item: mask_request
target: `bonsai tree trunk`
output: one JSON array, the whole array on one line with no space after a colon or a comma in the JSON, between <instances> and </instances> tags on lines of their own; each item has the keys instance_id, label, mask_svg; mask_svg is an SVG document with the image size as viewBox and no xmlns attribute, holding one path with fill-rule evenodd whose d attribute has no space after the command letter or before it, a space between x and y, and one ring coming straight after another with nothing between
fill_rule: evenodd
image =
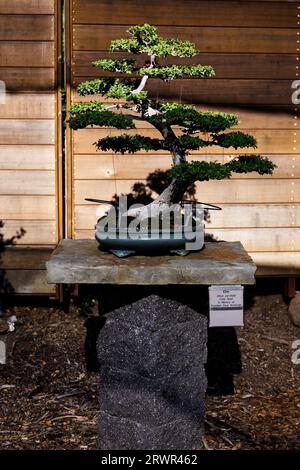
<instances>
[{"instance_id":1,"label":"bonsai tree trunk","mask_svg":"<svg viewBox=\"0 0 300 470\"><path fill-rule=\"evenodd\" d=\"M128 215L136 218L141 221L149 217L156 217L160 214L163 214L164 210L169 211L170 206L174 204L180 203L189 186L189 183L180 180L174 177L168 187L152 202L142 208L135 209L131 209L128 211ZM160 132L164 138L165 143L172 148L171 157L172 155L173 166L176 166L186 162L186 156L184 151L179 148L178 139L172 129L166 122L161 125L157 123L155 126Z\"/></svg>"},{"instance_id":2,"label":"bonsai tree trunk","mask_svg":"<svg viewBox=\"0 0 300 470\"><path fill-rule=\"evenodd\" d=\"M127 215L136 218L141 221L150 217L157 217L161 214L163 215L164 211L169 212L169 208L174 204L178 203L182 200L184 195L190 185L175 178L174 177L169 185L154 201L143 207L130 209L127 211Z\"/></svg>"}]
</instances>

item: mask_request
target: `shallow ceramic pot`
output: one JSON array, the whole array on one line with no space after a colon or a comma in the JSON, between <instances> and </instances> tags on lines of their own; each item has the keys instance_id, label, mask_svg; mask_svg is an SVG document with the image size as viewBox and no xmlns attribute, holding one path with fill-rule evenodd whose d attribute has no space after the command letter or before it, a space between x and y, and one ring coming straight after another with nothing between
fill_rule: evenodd
<instances>
[{"instance_id":1,"label":"shallow ceramic pot","mask_svg":"<svg viewBox=\"0 0 300 470\"><path fill-rule=\"evenodd\" d=\"M190 251L200 250L204 244L204 227L202 223L192 228L181 228L168 230L160 229L148 231L141 231L139 232L128 229L103 230L103 228L97 224L96 227L96 238L100 245L101 249L109 251L125 250L126 251L147 253L148 252L163 252L183 250Z\"/></svg>"}]
</instances>

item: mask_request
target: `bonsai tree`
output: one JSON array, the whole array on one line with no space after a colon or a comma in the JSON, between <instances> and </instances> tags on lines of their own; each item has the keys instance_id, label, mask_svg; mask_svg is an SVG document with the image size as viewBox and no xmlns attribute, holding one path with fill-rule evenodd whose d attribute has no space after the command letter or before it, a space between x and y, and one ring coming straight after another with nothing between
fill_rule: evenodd
<instances>
[{"instance_id":1,"label":"bonsai tree","mask_svg":"<svg viewBox=\"0 0 300 470\"><path fill-rule=\"evenodd\" d=\"M260 174L271 174L275 166L271 161L256 154L237 156L227 163L200 161L187 162L187 156L190 151L212 146L237 149L256 148L256 141L253 136L239 131L226 131L238 124L238 115L221 112L199 111L192 105L156 99L146 89L151 79L159 79L166 82L186 77L195 79L212 77L216 74L210 65L185 65L171 64L170 58L190 58L196 56L198 52L194 44L190 42L172 38L163 38L159 36L155 27L148 24L131 26L127 31L131 37L111 41L109 50L115 58L103 58L92 62L93 66L105 71L106 75L91 81L82 82L78 87L79 96L101 95L113 103L108 105L98 100L74 103L69 110L69 126L75 130L91 126L113 127L124 131L135 128L136 121L144 121L152 125L160 134L161 138L150 138L140 134L130 135L123 132L118 136L109 136L98 140L95 145L98 150L133 154L141 150L150 151L167 150L172 157L173 166L169 171L171 182L153 202L142 208L130 209L127 214L141 220L149 217L149 206L151 206L151 216L161 213L172 205L181 201L188 187L197 181L219 180L230 177L232 173L241 173L256 172Z\"/></svg>"}]
</instances>

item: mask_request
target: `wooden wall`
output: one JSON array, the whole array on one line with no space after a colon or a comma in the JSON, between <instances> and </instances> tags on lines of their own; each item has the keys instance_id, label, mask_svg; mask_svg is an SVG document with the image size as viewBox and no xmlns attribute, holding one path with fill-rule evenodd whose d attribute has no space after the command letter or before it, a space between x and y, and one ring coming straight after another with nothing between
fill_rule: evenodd
<instances>
[{"instance_id":1,"label":"wooden wall","mask_svg":"<svg viewBox=\"0 0 300 470\"><path fill-rule=\"evenodd\" d=\"M69 101L77 101L76 85L81 81L97 76L100 72L88 65L91 60L105 55L110 39L126 36L125 31L129 25L146 22L157 25L162 36L172 36L193 41L201 51L196 61L213 65L216 72L216 78L205 80L184 79L168 84L152 79L149 86L153 94L171 98L179 96L181 102L194 103L205 109L218 109L237 112L240 116L239 128L254 135L258 141L258 152L271 158L279 166L272 177L259 177L255 174L235 176L231 181L198 183L197 192L199 200L222 205L223 212L213 212L206 230L221 240L240 240L266 273L276 274L300 270L300 153L297 138L297 124L298 110L291 102L291 83L297 78L299 42L298 36L300 5L297 1L280 1L172 0L147 2L138 0L70 0L70 88ZM129 192L134 182L143 181L150 172L158 168L165 169L171 165L169 155L141 153L132 157L96 152L93 143L98 137L117 134L116 130L94 128L77 131L70 135L69 174L69 235L78 238L93 238L97 206L86 202L85 197L109 198L115 193ZM190 156L194 159L217 159L229 161L228 151L214 147ZM156 135L149 126L142 129L144 135Z\"/></svg>"},{"instance_id":2,"label":"wooden wall","mask_svg":"<svg viewBox=\"0 0 300 470\"><path fill-rule=\"evenodd\" d=\"M59 36L57 22L60 14L56 0L0 0L0 78L6 85L5 103L0 104L0 217L5 223L3 231L5 237L11 237L21 226L26 230L26 234L18 243L24 250L19 247L18 251L7 253L3 263L17 292L53 292L53 286L47 286L44 269L45 253L50 252L58 239L58 208L60 195L58 185L59 165L58 161L59 145L57 121L58 117L57 82L57 47ZM27 256L29 246L33 255Z\"/></svg>"}]
</instances>

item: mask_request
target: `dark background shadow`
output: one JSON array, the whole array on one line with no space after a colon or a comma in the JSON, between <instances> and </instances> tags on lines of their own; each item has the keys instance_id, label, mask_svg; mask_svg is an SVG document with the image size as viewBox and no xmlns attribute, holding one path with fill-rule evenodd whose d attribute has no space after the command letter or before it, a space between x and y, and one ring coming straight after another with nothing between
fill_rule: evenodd
<instances>
[{"instance_id":1,"label":"dark background shadow","mask_svg":"<svg viewBox=\"0 0 300 470\"><path fill-rule=\"evenodd\" d=\"M5 250L7 246L15 245L17 240L21 238L25 235L26 232L22 227L15 235L10 238L5 238L3 233L4 223L1 219L0 222L0 317L4 310L4 296L7 294L14 294L14 289L7 277L6 271L3 267L3 257Z\"/></svg>"}]
</instances>

